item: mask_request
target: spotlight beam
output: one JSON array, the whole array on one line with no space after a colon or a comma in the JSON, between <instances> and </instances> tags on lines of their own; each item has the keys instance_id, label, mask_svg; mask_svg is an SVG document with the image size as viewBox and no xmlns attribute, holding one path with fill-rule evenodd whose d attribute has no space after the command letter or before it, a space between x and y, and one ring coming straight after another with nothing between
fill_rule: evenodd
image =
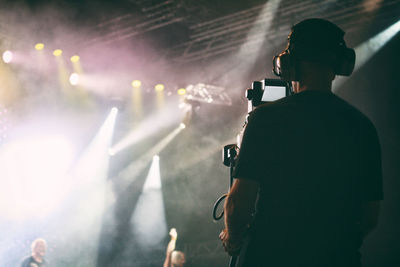
<instances>
[{"instance_id":1,"label":"spotlight beam","mask_svg":"<svg viewBox=\"0 0 400 267\"><path fill-rule=\"evenodd\" d=\"M265 33L267 33L271 26L272 22L279 7L281 0L269 0L263 7L253 25L247 34L246 40L244 44L240 47L239 54L236 56L239 58L246 58L249 62L253 62L258 56L262 49L266 49L265 48L262 41L258 42L256 46L254 44L253 37L259 35L260 33L264 35L263 41L266 38ZM248 50L250 48L257 53L252 53L252 57L251 55L249 59Z\"/></svg>"},{"instance_id":2,"label":"spotlight beam","mask_svg":"<svg viewBox=\"0 0 400 267\"><path fill-rule=\"evenodd\" d=\"M161 242L167 233L167 227L163 197L161 187L159 160L159 156L154 156L150 169L143 187L142 193L138 200L133 213L131 223L133 232L138 240L140 245L149 248L156 246L161 243Z\"/></svg>"},{"instance_id":3,"label":"spotlight beam","mask_svg":"<svg viewBox=\"0 0 400 267\"><path fill-rule=\"evenodd\" d=\"M130 183L139 174L144 170L153 157L154 155L158 155L180 132L184 129L180 124L178 127L174 129L174 130L161 140L141 157L137 160L133 162L120 172L117 176L124 183Z\"/></svg>"},{"instance_id":4,"label":"spotlight beam","mask_svg":"<svg viewBox=\"0 0 400 267\"><path fill-rule=\"evenodd\" d=\"M127 148L139 142L145 138L150 136L158 132L161 128L169 126L176 121L176 111L161 110L142 122L114 145L111 147L110 152L111 155L114 155ZM155 124L158 127L154 127Z\"/></svg>"},{"instance_id":5,"label":"spotlight beam","mask_svg":"<svg viewBox=\"0 0 400 267\"><path fill-rule=\"evenodd\" d=\"M109 156L108 151L111 143L114 130L114 127L118 110L117 108L112 108L112 109L98 132L84 152L77 163L74 171L74 175L75 179L80 180L81 183L89 186L97 182L102 183L106 178L108 172L109 160Z\"/></svg>"},{"instance_id":6,"label":"spotlight beam","mask_svg":"<svg viewBox=\"0 0 400 267\"><path fill-rule=\"evenodd\" d=\"M400 20L399 20L388 28L369 39L361 44L355 48L356 56L356 61L353 73L357 71L373 57L376 53L396 35L400 30ZM333 91L337 91L338 88L349 78L340 76L335 79L333 86Z\"/></svg>"},{"instance_id":7,"label":"spotlight beam","mask_svg":"<svg viewBox=\"0 0 400 267\"><path fill-rule=\"evenodd\" d=\"M110 207L113 202L113 195L112 186L110 182L107 178L109 163L109 156L108 151L114 130L116 118L118 110L113 107L108 116L95 136L83 153L72 172L72 177L74 184L73 190L70 197L70 205L75 207L66 224L63 222L64 233L68 236L76 236L74 241L78 248L85 246L85 257L89 260L85 263L89 266L96 266L98 247L100 237L103 212Z\"/></svg>"}]
</instances>

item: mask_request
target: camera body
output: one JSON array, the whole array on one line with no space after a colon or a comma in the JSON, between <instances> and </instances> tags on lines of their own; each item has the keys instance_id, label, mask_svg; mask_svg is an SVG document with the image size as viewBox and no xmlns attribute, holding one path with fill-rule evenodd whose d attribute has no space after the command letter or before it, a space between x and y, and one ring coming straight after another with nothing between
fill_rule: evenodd
<instances>
[{"instance_id":1,"label":"camera body","mask_svg":"<svg viewBox=\"0 0 400 267\"><path fill-rule=\"evenodd\" d=\"M288 96L292 94L292 88L290 83L279 79L265 79L262 81L254 81L251 89L246 89L246 97L248 100L248 111L249 113L253 110L258 106L262 104L272 102L277 100Z\"/></svg>"}]
</instances>

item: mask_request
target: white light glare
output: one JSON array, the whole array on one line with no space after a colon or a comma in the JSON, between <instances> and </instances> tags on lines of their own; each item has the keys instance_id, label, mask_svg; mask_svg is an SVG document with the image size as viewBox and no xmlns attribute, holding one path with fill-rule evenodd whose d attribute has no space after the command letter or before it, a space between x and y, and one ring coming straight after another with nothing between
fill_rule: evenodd
<instances>
[{"instance_id":1,"label":"white light glare","mask_svg":"<svg viewBox=\"0 0 400 267\"><path fill-rule=\"evenodd\" d=\"M70 84L74 86L78 84L79 82L79 74L75 73L72 73L69 78L69 80Z\"/></svg>"},{"instance_id":2,"label":"white light glare","mask_svg":"<svg viewBox=\"0 0 400 267\"><path fill-rule=\"evenodd\" d=\"M110 156L114 156L116 153L115 149L110 148L108 149L108 153Z\"/></svg>"},{"instance_id":3,"label":"white light glare","mask_svg":"<svg viewBox=\"0 0 400 267\"><path fill-rule=\"evenodd\" d=\"M180 127L181 129L185 129L186 127L187 126L183 123L180 123Z\"/></svg>"},{"instance_id":4,"label":"white light glare","mask_svg":"<svg viewBox=\"0 0 400 267\"><path fill-rule=\"evenodd\" d=\"M8 50L4 52L2 56L4 62L7 64L11 62L13 58L13 53L10 51Z\"/></svg>"},{"instance_id":5,"label":"white light glare","mask_svg":"<svg viewBox=\"0 0 400 267\"><path fill-rule=\"evenodd\" d=\"M71 144L64 138L60 136L38 136L25 139L18 140L5 146L0 155L0 162L5 163L1 174L0 197L0 213L5 216L12 218L21 219L38 216L46 215L55 208L66 195L70 187L70 179L66 179L67 171L73 160L73 150ZM13 202L13 206L8 204Z\"/></svg>"}]
</instances>

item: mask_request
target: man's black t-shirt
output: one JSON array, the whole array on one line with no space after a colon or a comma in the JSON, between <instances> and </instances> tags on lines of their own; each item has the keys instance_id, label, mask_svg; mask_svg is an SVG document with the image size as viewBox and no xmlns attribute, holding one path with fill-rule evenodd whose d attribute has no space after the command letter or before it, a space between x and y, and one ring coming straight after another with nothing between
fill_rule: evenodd
<instances>
[{"instance_id":1,"label":"man's black t-shirt","mask_svg":"<svg viewBox=\"0 0 400 267\"><path fill-rule=\"evenodd\" d=\"M47 266L45 262L46 261L40 262L38 262L31 256L23 260L22 265L21 263L21 267L45 267Z\"/></svg>"},{"instance_id":2,"label":"man's black t-shirt","mask_svg":"<svg viewBox=\"0 0 400 267\"><path fill-rule=\"evenodd\" d=\"M380 154L380 147L375 129L371 122L355 108L330 92L312 91L305 91L257 108L249 117L249 121L244 134L237 163L234 174L234 178L258 180L260 187L259 196L251 240L246 256L246 266L360 266L360 256L358 251L361 245L361 233L357 223L360 219L361 203L383 199Z\"/></svg>"}]
</instances>

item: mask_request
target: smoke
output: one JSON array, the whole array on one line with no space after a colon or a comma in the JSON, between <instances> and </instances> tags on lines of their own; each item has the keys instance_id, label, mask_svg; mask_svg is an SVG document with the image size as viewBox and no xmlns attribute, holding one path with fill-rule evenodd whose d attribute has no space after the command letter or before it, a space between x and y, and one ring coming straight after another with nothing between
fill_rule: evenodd
<instances>
[{"instance_id":1,"label":"smoke","mask_svg":"<svg viewBox=\"0 0 400 267\"><path fill-rule=\"evenodd\" d=\"M124 121L116 121L121 136L127 135L134 125L140 125L143 136L156 135L165 127L179 121L182 115L177 108L170 108L178 102L175 90L188 84L207 83L225 87L228 93L235 91L242 97L242 81L244 74L252 65L251 60L244 61L245 55L225 60L219 59L210 64L195 64L180 66L170 60L158 40L144 35L118 40L107 40L105 29L98 26L101 21L111 17L113 12L118 13L119 9L107 11L104 7L95 7L88 2L78 6L64 2L46 4L42 1L28 5L20 1L6 4L0 13L1 50L12 50L15 56L9 66L2 65L0 104L12 108L13 124L10 138L17 143L20 136L29 135L34 127L43 136L51 129L56 128L75 137L72 141L77 143L78 150L83 150L97 131L103 120L112 98L116 97L130 105L132 91L131 82L137 79L142 81L142 89L144 112L142 117L130 116L128 108L120 118L129 118ZM180 206L185 213L191 208L202 207L194 213L198 218L203 215L215 192L226 188L217 177L202 177L206 175L224 176L225 169L217 167L220 163L216 156L220 146L240 129L243 111L247 107L215 107L204 104L194 117L192 123L173 140L157 145L164 140L162 136L148 147L147 155L153 156L154 149L166 155L165 165L161 166L162 180L167 181L166 208L182 197L182 203L174 206L171 211L166 209L166 213L178 215ZM110 219L103 219L112 228L122 224L105 203L107 199L99 203L83 201L85 196L81 189L68 196L72 201L63 203L56 212L42 221L27 221L7 235L8 244L14 240L30 240L39 234L49 242L48 258L59 266L73 266L94 265L99 238L97 234L101 223L101 212L105 212ZM172 94L164 108L162 116L153 117L155 106L154 86L158 83L166 84L165 95ZM79 55L82 69L81 78L83 82L78 88L60 81L60 77L67 77L75 69L69 58L74 55ZM14 251L10 254L5 241L0 248L0 258L13 254L5 266L14 265L27 253L26 246L13 247ZM102 185L98 192L90 192L99 199L106 194L113 195L111 181ZM54 49L60 49L64 52L58 61L53 54ZM45 45L43 51L37 51L34 47L39 41ZM132 169L128 176L140 175L139 171ZM202 179L212 182L203 187ZM180 228L182 229L187 221L182 218ZM97 224L96 229L90 227L95 219ZM122 203L130 208L136 203ZM181 194L171 194L176 188ZM192 194L200 186L199 192ZM99 241L106 243L110 240Z\"/></svg>"}]
</instances>

